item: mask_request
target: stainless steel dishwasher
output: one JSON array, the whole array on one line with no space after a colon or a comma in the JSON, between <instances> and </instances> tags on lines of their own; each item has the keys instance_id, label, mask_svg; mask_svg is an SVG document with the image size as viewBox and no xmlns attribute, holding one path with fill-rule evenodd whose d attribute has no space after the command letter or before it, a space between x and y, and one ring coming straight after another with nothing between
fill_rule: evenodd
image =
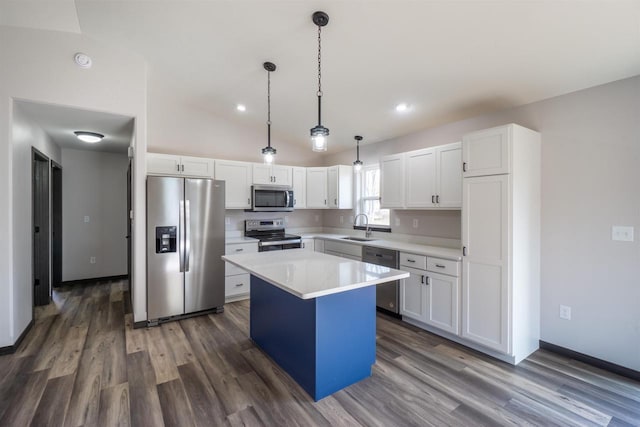
<instances>
[{"instance_id":1,"label":"stainless steel dishwasher","mask_svg":"<svg viewBox=\"0 0 640 427\"><path fill-rule=\"evenodd\" d=\"M376 303L377 307L385 311L398 315L399 313L399 280L388 283L377 285L376 290ZM393 250L367 246L363 246L362 253L362 261L373 264L397 269L399 266L399 261L398 252Z\"/></svg>"}]
</instances>

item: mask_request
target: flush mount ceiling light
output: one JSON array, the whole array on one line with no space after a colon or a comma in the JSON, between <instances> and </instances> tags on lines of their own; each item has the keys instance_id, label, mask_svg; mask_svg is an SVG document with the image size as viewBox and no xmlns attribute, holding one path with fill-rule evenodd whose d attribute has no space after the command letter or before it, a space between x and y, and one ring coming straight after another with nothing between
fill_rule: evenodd
<instances>
[{"instance_id":1,"label":"flush mount ceiling light","mask_svg":"<svg viewBox=\"0 0 640 427\"><path fill-rule=\"evenodd\" d=\"M411 110L411 106L409 104L405 103L399 103L395 108L396 112L400 113L404 113L409 111Z\"/></svg>"},{"instance_id":2,"label":"flush mount ceiling light","mask_svg":"<svg viewBox=\"0 0 640 427\"><path fill-rule=\"evenodd\" d=\"M246 110L246 106L242 104L238 104L236 108L238 110L236 111L245 112Z\"/></svg>"},{"instance_id":3,"label":"flush mount ceiling light","mask_svg":"<svg viewBox=\"0 0 640 427\"><path fill-rule=\"evenodd\" d=\"M267 101L268 105L267 126L267 131L268 143L267 147L263 148L261 152L262 152L264 162L268 164L273 163L276 153L276 149L271 146L271 127L270 104L270 73L276 70L276 65L271 62L266 62L262 65L267 72L268 81L267 82Z\"/></svg>"},{"instance_id":4,"label":"flush mount ceiling light","mask_svg":"<svg viewBox=\"0 0 640 427\"><path fill-rule=\"evenodd\" d=\"M321 100L322 96L321 77L321 28L327 25L329 18L325 12L317 11L312 16L312 21L318 28L318 89L317 93L318 107L318 124L314 127L310 129L310 133L312 142L312 151L321 152L327 151L327 138L329 134L329 129L321 125Z\"/></svg>"},{"instance_id":5,"label":"flush mount ceiling light","mask_svg":"<svg viewBox=\"0 0 640 427\"><path fill-rule=\"evenodd\" d=\"M104 138L104 135L98 133L86 131L75 131L74 133L78 139L84 142L91 143L96 143L100 141Z\"/></svg>"},{"instance_id":6,"label":"flush mount ceiling light","mask_svg":"<svg viewBox=\"0 0 640 427\"><path fill-rule=\"evenodd\" d=\"M359 145L360 141L364 138L361 136L357 135L353 137L356 141L357 145L357 157L356 161L353 162L353 169L355 173L359 173L362 169L363 163L359 158Z\"/></svg>"}]
</instances>

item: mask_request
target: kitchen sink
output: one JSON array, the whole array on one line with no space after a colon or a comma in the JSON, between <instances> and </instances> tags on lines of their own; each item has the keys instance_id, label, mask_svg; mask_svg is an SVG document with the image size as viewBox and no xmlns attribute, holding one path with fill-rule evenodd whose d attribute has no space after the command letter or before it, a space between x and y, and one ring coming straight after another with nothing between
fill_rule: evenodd
<instances>
[{"instance_id":1,"label":"kitchen sink","mask_svg":"<svg viewBox=\"0 0 640 427\"><path fill-rule=\"evenodd\" d=\"M366 242L376 240L376 239L363 238L359 237L344 237L340 239L347 240L348 240L360 242Z\"/></svg>"}]
</instances>

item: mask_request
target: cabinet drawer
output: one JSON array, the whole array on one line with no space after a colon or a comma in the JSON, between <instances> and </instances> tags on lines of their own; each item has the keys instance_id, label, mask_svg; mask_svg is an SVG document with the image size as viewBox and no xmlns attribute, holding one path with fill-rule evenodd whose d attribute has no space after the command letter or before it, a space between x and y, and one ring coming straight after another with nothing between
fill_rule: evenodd
<instances>
[{"instance_id":1,"label":"cabinet drawer","mask_svg":"<svg viewBox=\"0 0 640 427\"><path fill-rule=\"evenodd\" d=\"M225 277L225 296L230 296L234 295L247 294L250 292L250 274L238 274L240 275L229 276Z\"/></svg>"},{"instance_id":2,"label":"cabinet drawer","mask_svg":"<svg viewBox=\"0 0 640 427\"><path fill-rule=\"evenodd\" d=\"M460 272L460 263L456 261L449 260L445 260L437 258L428 257L427 262L427 270L443 274L454 276L459 276Z\"/></svg>"},{"instance_id":3,"label":"cabinet drawer","mask_svg":"<svg viewBox=\"0 0 640 427\"><path fill-rule=\"evenodd\" d=\"M425 270L427 269L427 258L426 256L407 253L400 252L400 265Z\"/></svg>"},{"instance_id":4,"label":"cabinet drawer","mask_svg":"<svg viewBox=\"0 0 640 427\"><path fill-rule=\"evenodd\" d=\"M258 252L258 243L257 242L253 243L229 244L225 245L225 254L228 255L246 253Z\"/></svg>"}]
</instances>

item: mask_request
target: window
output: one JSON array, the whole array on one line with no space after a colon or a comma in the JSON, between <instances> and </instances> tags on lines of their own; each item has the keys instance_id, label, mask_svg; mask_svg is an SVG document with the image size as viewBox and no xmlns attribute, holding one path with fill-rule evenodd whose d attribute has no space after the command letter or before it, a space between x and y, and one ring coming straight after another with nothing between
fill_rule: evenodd
<instances>
[{"instance_id":1,"label":"window","mask_svg":"<svg viewBox=\"0 0 640 427\"><path fill-rule=\"evenodd\" d=\"M370 225L377 228L390 228L390 210L380 208L380 166L377 164L364 166L357 179L358 198L358 213L363 213L367 215ZM364 218L359 218L358 224L364 224Z\"/></svg>"}]
</instances>

